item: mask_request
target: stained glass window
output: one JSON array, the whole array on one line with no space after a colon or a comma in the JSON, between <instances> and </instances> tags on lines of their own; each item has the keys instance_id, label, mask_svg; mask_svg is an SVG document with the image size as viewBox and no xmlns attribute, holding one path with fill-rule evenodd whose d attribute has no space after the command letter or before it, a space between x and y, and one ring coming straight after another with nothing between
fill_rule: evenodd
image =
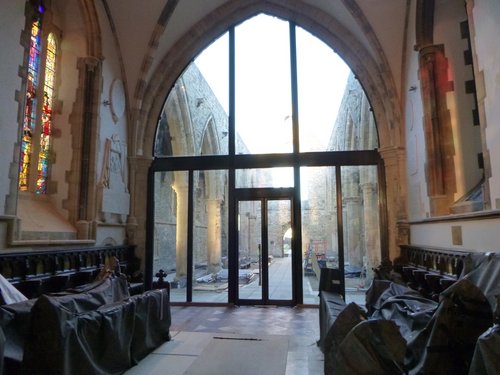
<instances>
[{"instance_id":1,"label":"stained glass window","mask_svg":"<svg viewBox=\"0 0 500 375\"><path fill-rule=\"evenodd\" d=\"M44 86L42 113L41 133L40 136L40 149L38 161L38 173L36 185L36 193L42 194L46 193L47 187L47 180L49 164L49 158L51 138L52 117L54 94L55 72L56 56L57 50L56 41L54 36L51 32L48 37L45 65Z\"/></svg>"},{"instance_id":2,"label":"stained glass window","mask_svg":"<svg viewBox=\"0 0 500 375\"><path fill-rule=\"evenodd\" d=\"M45 194L47 190L50 160L51 137L53 122L53 111L57 53L57 41L54 33L49 33L48 37L42 41L41 17L39 14L31 25L31 32L28 61L28 69L25 110L19 169L19 191L33 191L38 194ZM30 185L30 180L37 183L34 187ZM42 62L40 56L44 56Z\"/></svg>"},{"instance_id":3,"label":"stained glass window","mask_svg":"<svg viewBox=\"0 0 500 375\"><path fill-rule=\"evenodd\" d=\"M33 135L35 130L37 103L37 90L40 58L41 46L41 22L39 17L32 23L31 32L28 67L28 74L26 96L26 103L23 127L23 136L21 146L21 152L19 178L19 188L22 192L28 189L30 165L32 157Z\"/></svg>"}]
</instances>

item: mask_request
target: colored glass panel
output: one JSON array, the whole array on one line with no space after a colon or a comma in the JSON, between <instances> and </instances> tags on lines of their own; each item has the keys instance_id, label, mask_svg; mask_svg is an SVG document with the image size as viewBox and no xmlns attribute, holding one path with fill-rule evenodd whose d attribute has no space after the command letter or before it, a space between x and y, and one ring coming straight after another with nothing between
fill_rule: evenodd
<instances>
[{"instance_id":1,"label":"colored glass panel","mask_svg":"<svg viewBox=\"0 0 500 375\"><path fill-rule=\"evenodd\" d=\"M22 192L28 189L29 175L33 139L33 135L36 119L37 100L36 96L38 80L41 44L41 23L39 18L33 22L31 29L30 45L28 65L28 71L26 97L25 112L23 124L23 136L21 146L21 152L19 172L19 188Z\"/></svg>"},{"instance_id":2,"label":"colored glass panel","mask_svg":"<svg viewBox=\"0 0 500 375\"><path fill-rule=\"evenodd\" d=\"M51 136L54 89L56 57L57 50L56 41L54 35L50 33L48 39L46 60L45 63L44 91L42 111L42 125L40 137L40 149L38 161L38 173L36 187L36 193L43 194L47 192L47 179L49 166L51 138Z\"/></svg>"}]
</instances>

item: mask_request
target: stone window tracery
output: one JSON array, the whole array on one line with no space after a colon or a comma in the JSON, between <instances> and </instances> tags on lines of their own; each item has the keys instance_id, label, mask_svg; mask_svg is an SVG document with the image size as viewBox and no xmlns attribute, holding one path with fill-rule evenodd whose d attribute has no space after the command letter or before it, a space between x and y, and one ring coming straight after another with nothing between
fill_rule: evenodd
<instances>
[{"instance_id":1,"label":"stone window tracery","mask_svg":"<svg viewBox=\"0 0 500 375\"><path fill-rule=\"evenodd\" d=\"M19 179L18 186L20 191L30 191L40 194L47 194L51 156L51 151L54 105L56 98L55 94L58 51L58 39L52 31L45 37L42 28L42 14L37 12L31 26L28 60L28 68L25 105L21 146L21 153L19 167Z\"/></svg>"}]
</instances>

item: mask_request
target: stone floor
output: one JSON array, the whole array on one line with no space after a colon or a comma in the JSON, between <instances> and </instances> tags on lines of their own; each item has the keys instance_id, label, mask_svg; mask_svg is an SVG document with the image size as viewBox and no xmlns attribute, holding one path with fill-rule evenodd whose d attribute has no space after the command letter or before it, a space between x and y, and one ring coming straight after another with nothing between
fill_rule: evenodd
<instances>
[{"instance_id":1,"label":"stone floor","mask_svg":"<svg viewBox=\"0 0 500 375\"><path fill-rule=\"evenodd\" d=\"M283 300L292 300L292 290L291 257L285 257L283 258L274 258L269 267L269 295L270 299ZM220 303L227 303L228 297L227 281L225 282L207 283L195 284L193 292L193 302ZM366 288L365 281L359 278L346 278L346 302L355 302L364 306L364 299ZM318 290L319 282L315 275L304 275L303 280L303 303L308 304L315 305L319 304ZM249 283L240 283L239 292L240 299L262 299L262 289L259 284L258 269L253 270L256 274ZM186 288L173 288L171 291L171 302L185 302L186 296Z\"/></svg>"},{"instance_id":2,"label":"stone floor","mask_svg":"<svg viewBox=\"0 0 500 375\"><path fill-rule=\"evenodd\" d=\"M193 306L185 307L175 306L171 308L172 314L172 340L164 344L144 359L136 366L124 373L130 375L146 374L150 375L161 374L184 374L195 360L203 351L214 334L222 335L226 334L251 335L280 335L288 340L288 351L286 369L286 375L294 375L323 374L323 355L316 345L316 341L319 337L319 313L317 308L283 307L268 306L264 307L244 306L240 307L227 306L221 307L203 307ZM227 375L222 367L219 375ZM245 373L243 368L241 374Z\"/></svg>"}]
</instances>

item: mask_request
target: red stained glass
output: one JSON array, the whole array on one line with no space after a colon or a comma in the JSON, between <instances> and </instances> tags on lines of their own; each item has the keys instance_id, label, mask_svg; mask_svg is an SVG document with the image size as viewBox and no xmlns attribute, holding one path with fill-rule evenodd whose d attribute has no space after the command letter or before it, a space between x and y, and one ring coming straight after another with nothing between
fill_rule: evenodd
<instances>
[{"instance_id":1,"label":"red stained glass","mask_svg":"<svg viewBox=\"0 0 500 375\"><path fill-rule=\"evenodd\" d=\"M57 47L54 35L51 33L48 37L47 53L46 57L45 66L44 94L42 110L42 125L40 137L40 151L38 161L38 171L36 187L36 193L43 194L47 192L47 184L50 161L51 132L52 124L53 101Z\"/></svg>"},{"instance_id":2,"label":"red stained glass","mask_svg":"<svg viewBox=\"0 0 500 375\"><path fill-rule=\"evenodd\" d=\"M19 169L19 188L22 192L28 189L29 177L29 173L32 156L31 154L32 150L33 135L35 127L36 119L37 98L36 96L38 81L40 57L41 35L40 20L38 17L32 24L31 30L27 84L25 111L23 125L23 136L21 146L21 153Z\"/></svg>"}]
</instances>

